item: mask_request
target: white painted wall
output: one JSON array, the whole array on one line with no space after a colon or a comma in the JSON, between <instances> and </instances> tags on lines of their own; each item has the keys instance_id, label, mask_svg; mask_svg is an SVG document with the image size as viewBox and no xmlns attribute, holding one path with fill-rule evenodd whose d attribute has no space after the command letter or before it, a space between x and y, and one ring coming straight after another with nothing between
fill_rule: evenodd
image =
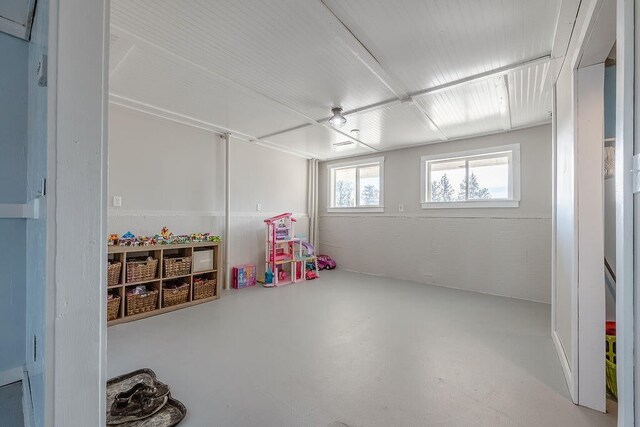
<instances>
[{"instance_id":1,"label":"white painted wall","mask_svg":"<svg viewBox=\"0 0 640 427\"><path fill-rule=\"evenodd\" d=\"M551 199L551 126L546 125L512 132L381 153L385 156L385 212L381 214L327 214L327 166L332 162L324 162L319 165L320 250L332 256L343 269L378 275L401 278L426 283L548 303L550 299ZM519 208L449 209L422 209L420 203L420 156L511 144L521 143L521 163L522 199ZM398 212L398 204L404 204L404 212Z\"/></svg>"},{"instance_id":2,"label":"white painted wall","mask_svg":"<svg viewBox=\"0 0 640 427\"><path fill-rule=\"evenodd\" d=\"M109 169L109 203L116 194L122 197L122 208L109 207L108 227L109 233L122 234L129 230L135 234L154 235L165 225L176 234L206 232L224 235L224 143L218 134L112 104L110 108ZM264 219L277 213L292 212L299 216L298 232L308 236L307 197L307 163L305 159L232 138L231 143L231 236L230 265L253 263L263 272L264 242ZM257 211L257 203L261 204L261 212Z\"/></svg>"},{"instance_id":3,"label":"white painted wall","mask_svg":"<svg viewBox=\"0 0 640 427\"><path fill-rule=\"evenodd\" d=\"M27 70L28 42L0 33L0 127L0 204L17 204L26 202L27 138ZM0 252L0 271L4 272L0 277L0 355L0 384L20 379L25 356L25 322L26 226L26 219L0 219L0 234L4 243Z\"/></svg>"}]
</instances>

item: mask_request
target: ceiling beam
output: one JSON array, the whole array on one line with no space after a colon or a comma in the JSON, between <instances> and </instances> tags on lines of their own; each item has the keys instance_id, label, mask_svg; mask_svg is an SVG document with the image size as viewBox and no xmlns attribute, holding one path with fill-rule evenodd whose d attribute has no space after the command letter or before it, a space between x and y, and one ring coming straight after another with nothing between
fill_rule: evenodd
<instances>
[{"instance_id":1,"label":"ceiling beam","mask_svg":"<svg viewBox=\"0 0 640 427\"><path fill-rule=\"evenodd\" d=\"M328 20L331 26L336 30L337 36L355 57L382 83L397 97L397 101L402 102L411 101L411 97L403 85L387 70L382 65L371 51L338 16L324 0L318 0L319 4L322 4L324 11L324 15ZM423 107L417 103L413 103L413 106L419 110L426 118L429 124L425 127L430 131L436 130L440 139L444 141L448 139ZM368 106L363 108L358 109L358 113L375 110L374 106ZM381 103L381 107L388 108L392 103ZM345 116L349 114L355 114L356 110L344 113Z\"/></svg>"},{"instance_id":2,"label":"ceiling beam","mask_svg":"<svg viewBox=\"0 0 640 427\"><path fill-rule=\"evenodd\" d=\"M374 151L380 151L376 148L371 146L360 140L342 132L327 123L323 123L291 107L285 103L246 86L232 79L228 78L171 51L133 33L122 28L112 24L112 28L118 33L123 34L135 41L135 43L157 50L188 64L193 67L203 71L217 79L222 80L246 93L254 95L274 104L282 110L292 113L302 118L307 121L306 125L297 126L296 129L302 128L313 125L320 125L330 130L345 136L351 140ZM264 140L264 137L260 138L254 138L254 140ZM321 121L328 122L328 118ZM269 136L275 136L274 133Z\"/></svg>"},{"instance_id":3,"label":"ceiling beam","mask_svg":"<svg viewBox=\"0 0 640 427\"><path fill-rule=\"evenodd\" d=\"M112 77L115 73L119 66L123 63L126 58L134 48L134 44L127 38L119 37L113 46L109 49L109 76Z\"/></svg>"},{"instance_id":4,"label":"ceiling beam","mask_svg":"<svg viewBox=\"0 0 640 427\"><path fill-rule=\"evenodd\" d=\"M152 49L179 60L220 80L241 91L261 98L273 104L275 108L294 114L311 124L318 124L317 120L293 108L281 101L242 84L230 78L226 77L188 59L183 56L135 34L112 23L111 28L117 32L125 35L135 42L133 43Z\"/></svg>"},{"instance_id":5,"label":"ceiling beam","mask_svg":"<svg viewBox=\"0 0 640 427\"><path fill-rule=\"evenodd\" d=\"M504 130L511 130L513 126L512 125L512 113L510 95L509 79L508 74L504 74L503 79L505 98L505 123Z\"/></svg>"},{"instance_id":6,"label":"ceiling beam","mask_svg":"<svg viewBox=\"0 0 640 427\"><path fill-rule=\"evenodd\" d=\"M205 121L158 107L136 100L112 93L109 93L109 104L125 108L181 124L208 131L222 136L229 132L233 138L246 142L274 149L280 151L284 151L296 156L306 158L317 158L317 154L310 153L300 150L293 149L286 147L265 139L259 139L251 135Z\"/></svg>"},{"instance_id":7,"label":"ceiling beam","mask_svg":"<svg viewBox=\"0 0 640 427\"><path fill-rule=\"evenodd\" d=\"M436 86L411 93L409 97L413 98L420 97L448 90L471 83L501 76L513 71L549 62L551 58L550 54L546 54L518 62L501 67L481 73L473 75Z\"/></svg>"}]
</instances>

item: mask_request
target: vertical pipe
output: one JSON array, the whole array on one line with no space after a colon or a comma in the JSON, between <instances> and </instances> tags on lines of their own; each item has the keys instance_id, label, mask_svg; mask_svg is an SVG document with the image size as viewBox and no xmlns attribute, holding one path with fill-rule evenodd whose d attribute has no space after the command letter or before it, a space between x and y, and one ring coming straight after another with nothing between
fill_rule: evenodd
<instances>
[{"instance_id":1,"label":"vertical pipe","mask_svg":"<svg viewBox=\"0 0 640 427\"><path fill-rule=\"evenodd\" d=\"M224 133L225 143L225 229L224 233L225 237L224 242L224 289L230 289L230 213L230 194L231 190L230 171L230 133Z\"/></svg>"}]
</instances>

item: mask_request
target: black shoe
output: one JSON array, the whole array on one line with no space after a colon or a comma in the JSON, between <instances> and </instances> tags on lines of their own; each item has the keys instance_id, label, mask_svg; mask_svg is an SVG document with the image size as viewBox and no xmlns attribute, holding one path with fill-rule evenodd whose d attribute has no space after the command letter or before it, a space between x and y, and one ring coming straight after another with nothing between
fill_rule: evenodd
<instances>
[{"instance_id":1,"label":"black shoe","mask_svg":"<svg viewBox=\"0 0 640 427\"><path fill-rule=\"evenodd\" d=\"M167 395L156 397L148 396L141 392L144 388L141 388L136 391L135 390L127 400L124 394L120 400L114 400L110 411L107 415L107 425L113 425L122 424L128 422L140 420L147 418L161 410L165 405L168 399Z\"/></svg>"}]
</instances>

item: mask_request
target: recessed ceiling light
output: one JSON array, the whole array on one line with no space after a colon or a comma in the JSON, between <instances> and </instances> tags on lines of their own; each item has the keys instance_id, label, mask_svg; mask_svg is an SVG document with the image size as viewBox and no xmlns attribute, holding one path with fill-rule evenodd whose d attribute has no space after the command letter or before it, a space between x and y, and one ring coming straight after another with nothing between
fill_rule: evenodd
<instances>
[{"instance_id":1,"label":"recessed ceiling light","mask_svg":"<svg viewBox=\"0 0 640 427\"><path fill-rule=\"evenodd\" d=\"M338 107L334 107L331 111L334 115L329 119L329 123L333 126L338 128L343 126L346 124L347 120L341 113L342 113L342 108Z\"/></svg>"}]
</instances>

